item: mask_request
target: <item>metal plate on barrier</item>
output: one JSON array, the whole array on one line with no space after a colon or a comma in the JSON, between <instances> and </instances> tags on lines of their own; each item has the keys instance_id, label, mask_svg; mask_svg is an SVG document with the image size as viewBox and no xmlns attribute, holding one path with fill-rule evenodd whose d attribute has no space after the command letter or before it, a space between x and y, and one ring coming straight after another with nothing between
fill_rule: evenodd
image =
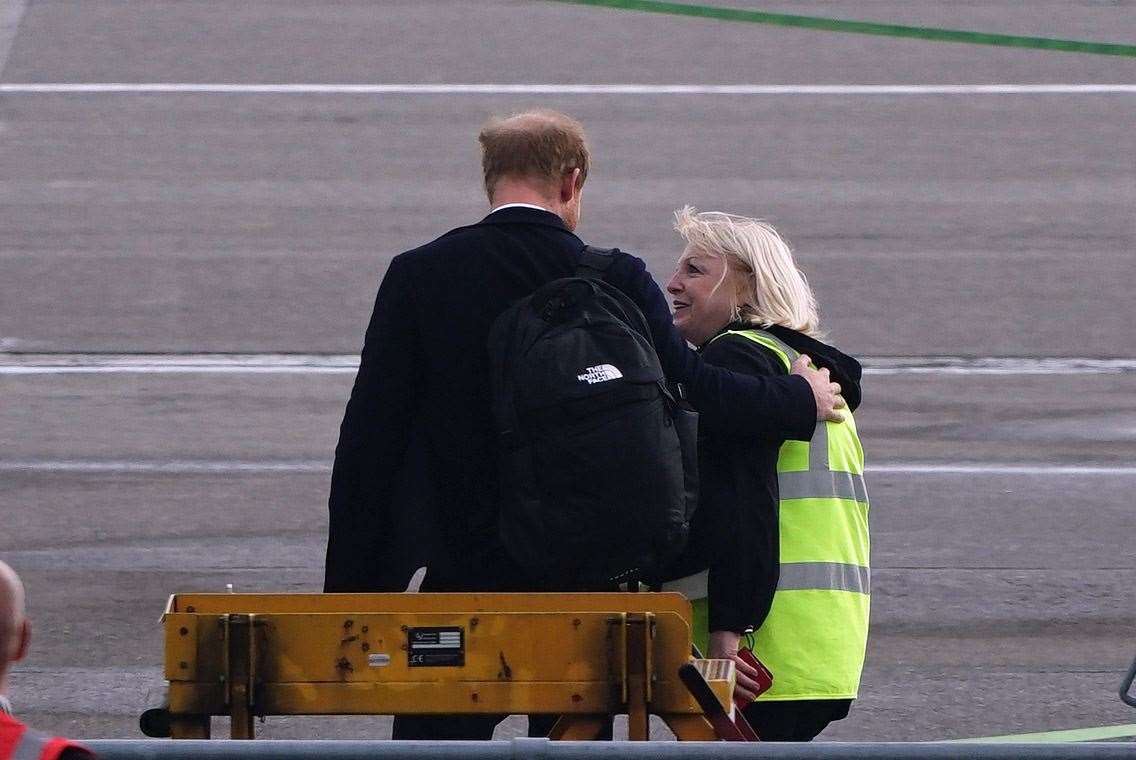
<instances>
[{"instance_id":1,"label":"metal plate on barrier","mask_svg":"<svg viewBox=\"0 0 1136 760\"><path fill-rule=\"evenodd\" d=\"M464 629L460 627L415 627L407 629L408 651L408 665L412 667L433 666L465 666Z\"/></svg>"}]
</instances>

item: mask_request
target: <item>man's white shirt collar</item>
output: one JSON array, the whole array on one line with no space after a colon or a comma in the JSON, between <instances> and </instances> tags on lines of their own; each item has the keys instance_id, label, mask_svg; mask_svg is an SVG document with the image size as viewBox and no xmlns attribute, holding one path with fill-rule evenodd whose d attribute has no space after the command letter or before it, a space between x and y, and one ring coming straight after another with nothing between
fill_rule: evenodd
<instances>
[{"instance_id":1,"label":"man's white shirt collar","mask_svg":"<svg viewBox=\"0 0 1136 760\"><path fill-rule=\"evenodd\" d=\"M522 208L529 208L544 211L552 213L547 209L537 205L525 203L509 203L493 208L490 212L491 214L504 209L517 207Z\"/></svg>"}]
</instances>

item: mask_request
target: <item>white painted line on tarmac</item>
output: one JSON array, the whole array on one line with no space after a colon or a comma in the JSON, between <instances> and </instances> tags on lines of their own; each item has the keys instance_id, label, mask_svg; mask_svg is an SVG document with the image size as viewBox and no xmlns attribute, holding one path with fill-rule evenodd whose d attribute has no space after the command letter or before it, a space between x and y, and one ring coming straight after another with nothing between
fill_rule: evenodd
<instances>
[{"instance_id":1,"label":"white painted line on tarmac","mask_svg":"<svg viewBox=\"0 0 1136 760\"><path fill-rule=\"evenodd\" d=\"M1123 476L1136 475L1136 466L1105 466L1083 465L1060 466L1037 463L992 463L988 464L970 463L963 464L941 463L883 463L866 467L867 474L955 474L978 475L1042 475L1071 476L1088 475Z\"/></svg>"},{"instance_id":2,"label":"white painted line on tarmac","mask_svg":"<svg viewBox=\"0 0 1136 760\"><path fill-rule=\"evenodd\" d=\"M37 460L0 460L0 472L43 472L97 474L221 474L294 473L326 473L331 471L331 463L326 461L307 460L287 461L235 461L189 460L151 461L127 460Z\"/></svg>"},{"instance_id":3,"label":"white painted line on tarmac","mask_svg":"<svg viewBox=\"0 0 1136 760\"><path fill-rule=\"evenodd\" d=\"M173 365L104 366L28 366L14 367L0 366L0 375L117 374L354 374L358 369L357 365L347 366L309 366L291 365L269 366L247 365Z\"/></svg>"},{"instance_id":4,"label":"white painted line on tarmac","mask_svg":"<svg viewBox=\"0 0 1136 760\"><path fill-rule=\"evenodd\" d=\"M0 83L0 94L298 94L389 95L449 95L454 94L485 95L521 94L530 95L827 95L850 96L892 95L1041 95L1136 94L1136 84L1103 84L1083 83L1063 84L863 85L683 84L494 84L343 84L296 83L275 84L239 83Z\"/></svg>"},{"instance_id":5,"label":"white painted line on tarmac","mask_svg":"<svg viewBox=\"0 0 1136 760\"><path fill-rule=\"evenodd\" d=\"M196 374L203 373L350 374L358 369L358 355L348 354L42 354L0 353L0 375L87 374ZM1068 357L1052 358L963 357L934 356L930 357L867 357L862 360L867 375L924 374L951 375L993 374L998 375L1035 375L1108 374L1136 372L1136 358L1100 359Z\"/></svg>"},{"instance_id":6,"label":"white painted line on tarmac","mask_svg":"<svg viewBox=\"0 0 1136 760\"><path fill-rule=\"evenodd\" d=\"M30 354L0 353L0 374L150 374L231 373L336 374L357 372L359 361L358 355L310 354Z\"/></svg>"},{"instance_id":7,"label":"white painted line on tarmac","mask_svg":"<svg viewBox=\"0 0 1136 760\"><path fill-rule=\"evenodd\" d=\"M1005 357L869 357L862 359L866 374L882 375L905 374L956 374L965 375L982 374L1005 375L1111 374L1136 371L1136 359L1121 358L1103 359L1068 357L1045 357L1027 358Z\"/></svg>"},{"instance_id":8,"label":"white painted line on tarmac","mask_svg":"<svg viewBox=\"0 0 1136 760\"><path fill-rule=\"evenodd\" d=\"M84 374L353 374L357 368L346 368L258 367L247 368L237 367L147 367L125 368L88 368L73 367L69 368L0 368L0 375Z\"/></svg>"},{"instance_id":9,"label":"white painted line on tarmac","mask_svg":"<svg viewBox=\"0 0 1136 760\"><path fill-rule=\"evenodd\" d=\"M331 462L324 460L287 460L265 461L231 460L68 460L33 459L29 460L0 460L0 472L10 473L33 472L96 474L250 474L273 473L330 473ZM911 463L895 462L872 465L867 468L867 474L950 475L954 474L977 475L1100 476L1136 476L1136 466L1095 466L1091 465L1059 466L1040 463Z\"/></svg>"}]
</instances>

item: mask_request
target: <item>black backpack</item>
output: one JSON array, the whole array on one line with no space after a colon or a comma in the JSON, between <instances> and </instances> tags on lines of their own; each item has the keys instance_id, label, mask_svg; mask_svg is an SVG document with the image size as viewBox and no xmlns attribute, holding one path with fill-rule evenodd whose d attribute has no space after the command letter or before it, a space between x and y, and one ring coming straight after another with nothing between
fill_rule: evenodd
<instances>
[{"instance_id":1,"label":"black backpack","mask_svg":"<svg viewBox=\"0 0 1136 760\"><path fill-rule=\"evenodd\" d=\"M669 390L644 315L626 295L602 279L616 252L586 247L575 276L550 282L500 315L491 328L488 345L492 369L493 414L499 437L502 501L498 529L507 552L535 579L561 588L603 588L625 580L651 579L684 548L697 496L697 416Z\"/></svg>"}]
</instances>

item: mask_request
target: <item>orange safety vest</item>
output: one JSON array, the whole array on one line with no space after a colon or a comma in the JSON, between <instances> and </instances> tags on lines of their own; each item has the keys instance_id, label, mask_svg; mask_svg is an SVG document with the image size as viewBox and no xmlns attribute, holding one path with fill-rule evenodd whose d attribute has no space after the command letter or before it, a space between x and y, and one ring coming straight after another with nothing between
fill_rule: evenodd
<instances>
[{"instance_id":1,"label":"orange safety vest","mask_svg":"<svg viewBox=\"0 0 1136 760\"><path fill-rule=\"evenodd\" d=\"M81 745L61 737L49 737L31 731L25 724L0 712L0 760L59 760L63 752L68 749L77 750L92 757L94 756Z\"/></svg>"}]
</instances>

